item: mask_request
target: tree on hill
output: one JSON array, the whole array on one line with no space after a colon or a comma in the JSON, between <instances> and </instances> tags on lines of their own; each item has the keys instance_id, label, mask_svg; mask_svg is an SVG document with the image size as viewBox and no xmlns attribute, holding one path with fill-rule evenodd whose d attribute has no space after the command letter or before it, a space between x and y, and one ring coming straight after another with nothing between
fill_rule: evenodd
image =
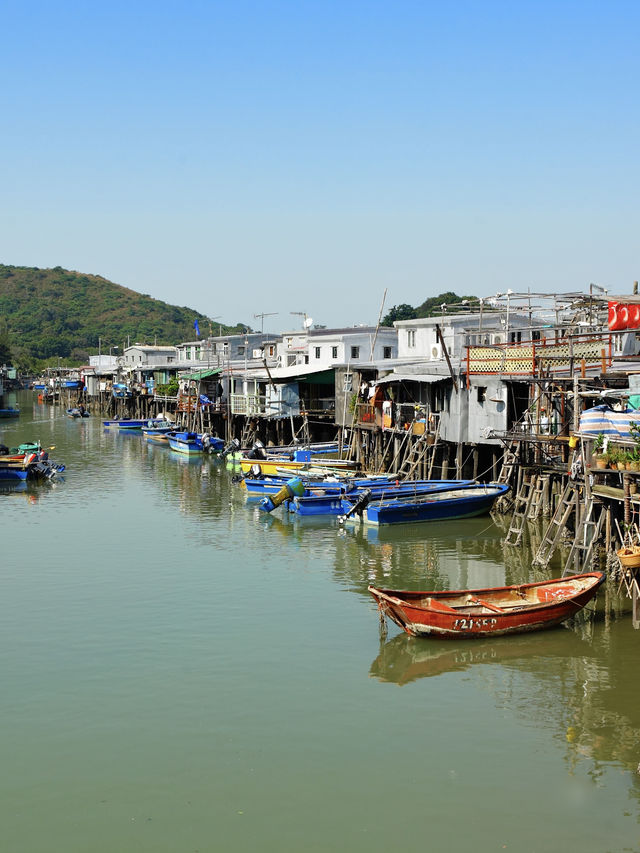
<instances>
[{"instance_id":1,"label":"tree on hill","mask_svg":"<svg viewBox=\"0 0 640 853\"><path fill-rule=\"evenodd\" d=\"M12 363L11 350L11 338L7 321L5 317L0 317L0 365L4 364L11 365Z\"/></svg>"},{"instance_id":2,"label":"tree on hill","mask_svg":"<svg viewBox=\"0 0 640 853\"><path fill-rule=\"evenodd\" d=\"M87 360L89 354L98 352L99 344L105 352L111 347L122 347L127 341L170 345L195 338L194 322L198 321L201 332L205 334L210 322L206 316L190 308L174 306L133 291L101 277L66 270L61 267L46 269L0 265L0 316L4 318L11 335L15 363L25 369L26 363L60 358L80 363ZM224 335L246 327L244 323L228 326L216 322Z\"/></svg>"}]
</instances>

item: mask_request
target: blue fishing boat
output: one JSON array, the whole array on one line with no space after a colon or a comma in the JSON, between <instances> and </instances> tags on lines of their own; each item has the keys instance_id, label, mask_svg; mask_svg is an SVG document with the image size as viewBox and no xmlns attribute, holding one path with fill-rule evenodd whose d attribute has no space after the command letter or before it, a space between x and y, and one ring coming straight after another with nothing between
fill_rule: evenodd
<instances>
[{"instance_id":1,"label":"blue fishing boat","mask_svg":"<svg viewBox=\"0 0 640 853\"><path fill-rule=\"evenodd\" d=\"M168 445L168 434L177 431L177 425L173 422L168 420L158 421L149 420L141 429L143 436L149 441Z\"/></svg>"},{"instance_id":2,"label":"blue fishing boat","mask_svg":"<svg viewBox=\"0 0 640 853\"><path fill-rule=\"evenodd\" d=\"M200 434L193 432L183 432L175 431L167 433L170 448L176 452L188 455L196 455L206 453L220 453L224 447L224 440L205 434Z\"/></svg>"},{"instance_id":3,"label":"blue fishing boat","mask_svg":"<svg viewBox=\"0 0 640 853\"><path fill-rule=\"evenodd\" d=\"M491 483L489 484L474 484L417 496L393 498L389 500L377 498L373 495L362 495L354 502L344 497L342 502L344 515L338 517L341 522L351 519L372 525L452 520L472 517L488 513L497 499L507 493L509 487L501 484Z\"/></svg>"},{"instance_id":4,"label":"blue fishing boat","mask_svg":"<svg viewBox=\"0 0 640 853\"><path fill-rule=\"evenodd\" d=\"M166 423L165 418L145 419L119 419L117 418L112 420L106 420L102 422L105 428L114 428L119 430L140 431L145 427L153 426L155 424L161 425Z\"/></svg>"},{"instance_id":5,"label":"blue fishing boat","mask_svg":"<svg viewBox=\"0 0 640 853\"><path fill-rule=\"evenodd\" d=\"M365 494L379 501L420 499L423 495L430 495L437 492L449 492L453 489L467 488L477 485L473 480L449 481L432 480L402 483L376 484L347 491L313 489L301 497L295 496L285 502L285 506L288 511L300 515L340 515L344 513L344 502L348 501L351 507Z\"/></svg>"},{"instance_id":6,"label":"blue fishing boat","mask_svg":"<svg viewBox=\"0 0 640 853\"><path fill-rule=\"evenodd\" d=\"M384 475L375 475L366 477L338 476L321 476L313 477L305 473L301 478L306 490L304 494L310 494L315 490L331 490L344 493L360 488L367 488L371 485L387 485L398 482L396 477ZM236 480L252 495L265 495L277 493L291 477L284 475L262 475L254 477L248 474Z\"/></svg>"},{"instance_id":7,"label":"blue fishing boat","mask_svg":"<svg viewBox=\"0 0 640 853\"><path fill-rule=\"evenodd\" d=\"M0 480L15 481L22 481L27 479L28 473L27 469L21 467L6 465L0 463Z\"/></svg>"},{"instance_id":8,"label":"blue fishing boat","mask_svg":"<svg viewBox=\"0 0 640 853\"><path fill-rule=\"evenodd\" d=\"M18 407L10 406L4 408L0 408L0 418L4 419L13 418L19 417L20 413L20 409Z\"/></svg>"}]
</instances>

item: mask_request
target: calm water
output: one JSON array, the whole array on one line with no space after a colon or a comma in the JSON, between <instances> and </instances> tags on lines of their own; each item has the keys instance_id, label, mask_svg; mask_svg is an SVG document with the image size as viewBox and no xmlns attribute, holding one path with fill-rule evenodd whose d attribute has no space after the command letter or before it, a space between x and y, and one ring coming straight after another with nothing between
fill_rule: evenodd
<instances>
[{"instance_id":1,"label":"calm water","mask_svg":"<svg viewBox=\"0 0 640 853\"><path fill-rule=\"evenodd\" d=\"M640 638L627 615L583 619L579 625L527 637L463 643L411 640L392 626L385 642L379 637L377 609L365 590L371 579L395 587L490 585L529 579L528 553L505 565L498 528L487 518L456 524L402 528L398 531L339 530L334 520L308 524L259 513L216 460L186 461L137 437L109 434L96 419L72 421L22 395L20 422L1 425L0 442L39 439L67 469L64 483L0 495L2 526L1 666L2 772L0 784L0 850L15 853L146 851L390 851L640 851L640 708L636 675Z\"/></svg>"}]
</instances>

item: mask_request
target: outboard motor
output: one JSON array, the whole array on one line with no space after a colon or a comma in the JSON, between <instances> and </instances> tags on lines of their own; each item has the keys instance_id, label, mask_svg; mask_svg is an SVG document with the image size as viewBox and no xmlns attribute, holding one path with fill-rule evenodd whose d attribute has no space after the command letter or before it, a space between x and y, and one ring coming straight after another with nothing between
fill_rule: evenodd
<instances>
[{"instance_id":1,"label":"outboard motor","mask_svg":"<svg viewBox=\"0 0 640 853\"><path fill-rule=\"evenodd\" d=\"M253 445L251 449L247 454L247 458L252 459L256 459L263 460L267 458L267 454L264 446L261 441L257 440Z\"/></svg>"},{"instance_id":2,"label":"outboard motor","mask_svg":"<svg viewBox=\"0 0 640 853\"><path fill-rule=\"evenodd\" d=\"M241 447L240 441L236 438L233 438L221 452L220 456L223 460L225 458L231 453L237 452Z\"/></svg>"},{"instance_id":3,"label":"outboard motor","mask_svg":"<svg viewBox=\"0 0 640 853\"><path fill-rule=\"evenodd\" d=\"M368 488L357 499L346 514L338 516L338 521L341 525L347 519L354 514L357 513L362 517L362 513L372 498L372 491Z\"/></svg>"},{"instance_id":4,"label":"outboard motor","mask_svg":"<svg viewBox=\"0 0 640 853\"><path fill-rule=\"evenodd\" d=\"M265 512L270 512L274 509L282 504L285 500L290 499L296 496L300 497L304 495L305 488L301 478L295 477L286 482L282 488L275 495L266 497L261 500L259 505L261 510Z\"/></svg>"}]
</instances>

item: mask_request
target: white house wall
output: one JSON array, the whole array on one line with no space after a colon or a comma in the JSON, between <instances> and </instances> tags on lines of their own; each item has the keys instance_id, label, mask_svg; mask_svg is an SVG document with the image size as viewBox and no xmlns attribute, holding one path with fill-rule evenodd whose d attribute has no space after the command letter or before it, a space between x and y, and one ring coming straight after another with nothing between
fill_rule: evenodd
<instances>
[{"instance_id":1,"label":"white house wall","mask_svg":"<svg viewBox=\"0 0 640 853\"><path fill-rule=\"evenodd\" d=\"M462 379L457 395L451 384L445 391L445 404L440 416L440 438L452 443L500 444L499 440L487 436L488 430L505 431L507 427L507 393L505 384L495 377L483 376L473 380L470 389ZM485 388L483 401L478 400L478 388Z\"/></svg>"}]
</instances>

